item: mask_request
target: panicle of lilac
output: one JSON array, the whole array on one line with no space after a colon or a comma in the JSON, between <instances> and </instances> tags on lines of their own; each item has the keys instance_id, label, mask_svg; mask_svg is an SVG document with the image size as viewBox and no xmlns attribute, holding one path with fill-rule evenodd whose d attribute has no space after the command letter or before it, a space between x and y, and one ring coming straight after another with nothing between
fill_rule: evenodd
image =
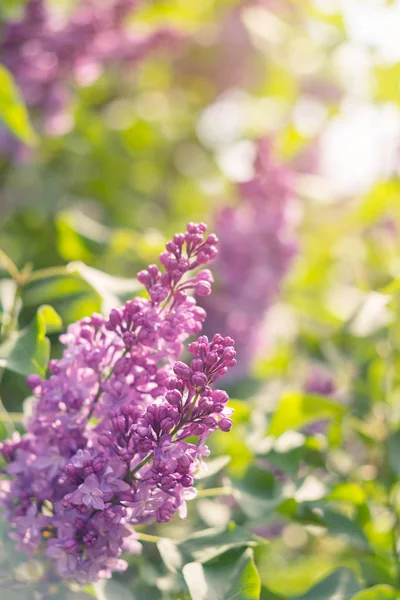
<instances>
[{"instance_id":1,"label":"panicle of lilac","mask_svg":"<svg viewBox=\"0 0 400 600\"><path fill-rule=\"evenodd\" d=\"M214 266L217 285L212 297L202 299L201 304L207 311L205 333L217 330L224 334L230 333L235 339L240 366L230 373L231 379L246 376L252 360L260 344L260 332L267 310L277 300L282 280L288 271L296 252L295 228L293 221L293 184L290 170L273 159L270 139L262 138L257 145L253 178L238 185L239 200L236 206L223 208L216 216L215 228L219 239L219 254Z\"/></svg>"},{"instance_id":2,"label":"panicle of lilac","mask_svg":"<svg viewBox=\"0 0 400 600\"><path fill-rule=\"evenodd\" d=\"M21 20L4 23L0 45L0 62L10 69L21 89L28 107L42 119L45 132L53 136L62 135L71 129L73 122L67 109L71 99L71 81L75 86L84 87L92 84L108 66L133 66L155 51L175 46L181 37L173 28L164 27L148 33L131 32L125 20L140 2L136 0L79 0L76 8L70 17L62 21L59 15L52 14L44 0L28 0Z\"/></svg>"},{"instance_id":3,"label":"panicle of lilac","mask_svg":"<svg viewBox=\"0 0 400 600\"><path fill-rule=\"evenodd\" d=\"M70 326L61 339L65 349L60 359L50 363L48 380L33 374L27 378L36 400L23 437L18 434L0 445L0 453L5 461L7 477L0 483L0 502L12 527L11 535L17 542L18 548L32 554L43 553L54 562L60 577L85 582L111 576L111 572L126 569L126 562L121 559L122 552L138 552L140 548L133 526L153 521L168 522L176 512L185 517L186 501L195 496L194 479L209 451L205 443L209 434L215 430L229 431L232 425L226 391L212 389L212 384L236 363L233 339L216 334L211 340L202 335L187 347L193 357L188 365L178 360L185 340L200 331L205 314L189 293L203 295L210 292L211 273L203 267L216 256L217 237L206 233L206 225L189 223L185 233L175 235L159 258L163 268L151 265L137 276L147 290L148 298L138 297L111 311L108 318L95 314ZM197 442L185 441L195 435ZM196 275L189 272L200 267Z\"/></svg>"}]
</instances>

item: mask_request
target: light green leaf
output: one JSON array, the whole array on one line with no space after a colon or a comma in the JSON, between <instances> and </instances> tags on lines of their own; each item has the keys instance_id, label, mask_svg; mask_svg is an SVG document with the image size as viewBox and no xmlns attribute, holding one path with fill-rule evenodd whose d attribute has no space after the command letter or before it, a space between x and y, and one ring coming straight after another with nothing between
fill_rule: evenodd
<instances>
[{"instance_id":1,"label":"light green leaf","mask_svg":"<svg viewBox=\"0 0 400 600\"><path fill-rule=\"evenodd\" d=\"M385 584L390 586L395 583L395 575L391 571L390 561L387 561L385 557L379 556L375 554L367 555L361 556L359 563L361 576L366 585L372 586Z\"/></svg>"},{"instance_id":2,"label":"light green leaf","mask_svg":"<svg viewBox=\"0 0 400 600\"><path fill-rule=\"evenodd\" d=\"M301 434L297 432L287 432L276 441L275 445L266 451L260 451L258 455L265 458L272 465L294 477L296 476L301 462L304 458L305 452L305 437ZM289 443L286 448L283 444L278 444L281 440L285 442L284 437L288 437ZM292 439L292 442L289 438L289 435Z\"/></svg>"},{"instance_id":3,"label":"light green leaf","mask_svg":"<svg viewBox=\"0 0 400 600\"><path fill-rule=\"evenodd\" d=\"M324 579L315 585L303 595L297 598L297 600L320 600L324 599L341 600L348 600L361 589L357 581L353 572L347 569L341 568L333 572Z\"/></svg>"},{"instance_id":4,"label":"light green leaf","mask_svg":"<svg viewBox=\"0 0 400 600\"><path fill-rule=\"evenodd\" d=\"M375 84L375 99L380 102L392 102L399 103L399 86L400 66L397 62L396 64L387 66L380 64L374 68Z\"/></svg>"},{"instance_id":5,"label":"light green leaf","mask_svg":"<svg viewBox=\"0 0 400 600\"><path fill-rule=\"evenodd\" d=\"M400 431L396 431L390 435L388 442L388 455L390 467L397 476L400 476Z\"/></svg>"},{"instance_id":6,"label":"light green leaf","mask_svg":"<svg viewBox=\"0 0 400 600\"><path fill-rule=\"evenodd\" d=\"M71 273L78 273L100 296L102 300L102 312L107 315L110 310L121 304L121 296L130 296L142 290L143 286L135 279L115 277L101 271L88 266L81 262L77 261L68 264L68 271Z\"/></svg>"},{"instance_id":7,"label":"light green leaf","mask_svg":"<svg viewBox=\"0 0 400 600\"><path fill-rule=\"evenodd\" d=\"M399 597L398 593L392 586L384 585L378 585L362 591L353 596L352 600L395 600Z\"/></svg>"},{"instance_id":8,"label":"light green leaf","mask_svg":"<svg viewBox=\"0 0 400 600\"><path fill-rule=\"evenodd\" d=\"M183 569L183 575L191 596L192 600L258 600L260 596L261 583L259 574L255 565L252 550L248 549L243 552L232 550L220 555L216 560L203 564L196 562L186 564Z\"/></svg>"},{"instance_id":9,"label":"light green leaf","mask_svg":"<svg viewBox=\"0 0 400 600\"><path fill-rule=\"evenodd\" d=\"M233 485L235 489L235 497L237 498L241 508L246 515L251 519L258 519L269 516L284 500L282 493L281 486L276 484L274 476L266 470L251 466L242 479L233 481Z\"/></svg>"},{"instance_id":10,"label":"light green leaf","mask_svg":"<svg viewBox=\"0 0 400 600\"><path fill-rule=\"evenodd\" d=\"M360 308L352 318L349 327L352 334L358 337L366 337L372 335L392 321L394 317L388 308L391 296L373 291L366 295Z\"/></svg>"},{"instance_id":11,"label":"light green leaf","mask_svg":"<svg viewBox=\"0 0 400 600\"><path fill-rule=\"evenodd\" d=\"M336 536L342 536L348 539L356 547L367 549L368 547L368 541L360 525L355 521L343 514L326 508L323 512L323 519L327 527L329 534Z\"/></svg>"},{"instance_id":12,"label":"light green leaf","mask_svg":"<svg viewBox=\"0 0 400 600\"><path fill-rule=\"evenodd\" d=\"M25 143L32 146L37 142L37 136L30 123L27 111L23 102L19 91L10 72L4 66L0 64L0 119L12 133Z\"/></svg>"},{"instance_id":13,"label":"light green leaf","mask_svg":"<svg viewBox=\"0 0 400 600\"><path fill-rule=\"evenodd\" d=\"M287 599L283 596L276 594L264 586L261 591L260 600L285 600Z\"/></svg>"},{"instance_id":14,"label":"light green leaf","mask_svg":"<svg viewBox=\"0 0 400 600\"><path fill-rule=\"evenodd\" d=\"M23 13L23 7L27 4L28 0L2 0L0 8L0 16L4 15L5 20L20 19Z\"/></svg>"},{"instance_id":15,"label":"light green leaf","mask_svg":"<svg viewBox=\"0 0 400 600\"><path fill-rule=\"evenodd\" d=\"M172 540L165 538L163 538L157 542L157 547L160 553L162 559L165 565L172 573L176 573L178 570L182 568L182 557L180 553L176 544Z\"/></svg>"},{"instance_id":16,"label":"light green leaf","mask_svg":"<svg viewBox=\"0 0 400 600\"><path fill-rule=\"evenodd\" d=\"M93 584L93 588L95 592L97 600L134 600L134 597L128 589L119 583L114 580L103 580Z\"/></svg>"},{"instance_id":17,"label":"light green leaf","mask_svg":"<svg viewBox=\"0 0 400 600\"><path fill-rule=\"evenodd\" d=\"M325 396L321 396L314 394L303 394L300 392L289 392L283 395L275 412L270 424L268 433L277 437L286 431L292 429L299 429L312 422L327 418L336 421L340 421L346 409L336 401L327 399Z\"/></svg>"},{"instance_id":18,"label":"light green leaf","mask_svg":"<svg viewBox=\"0 0 400 600\"><path fill-rule=\"evenodd\" d=\"M42 305L38 310L38 312L45 323L46 329L46 333L50 333L59 332L62 328L63 324L60 315L56 312L52 306L48 305Z\"/></svg>"},{"instance_id":19,"label":"light green leaf","mask_svg":"<svg viewBox=\"0 0 400 600\"><path fill-rule=\"evenodd\" d=\"M24 376L35 373L43 376L45 375L50 355L50 343L46 335L47 332L59 330L61 326L61 320L53 308L47 305L43 305L38 310L36 316L28 327L14 334L0 346L0 366L8 370Z\"/></svg>"},{"instance_id":20,"label":"light green leaf","mask_svg":"<svg viewBox=\"0 0 400 600\"><path fill-rule=\"evenodd\" d=\"M222 470L231 460L230 456L224 455L226 456L220 456L214 459L207 461L206 470L202 470L200 474L196 474L196 480L199 480L214 476L216 474Z\"/></svg>"},{"instance_id":21,"label":"light green leaf","mask_svg":"<svg viewBox=\"0 0 400 600\"><path fill-rule=\"evenodd\" d=\"M327 499L348 502L352 504L359 505L363 504L366 500L366 494L360 485L353 483L341 483L336 486L332 490L327 497Z\"/></svg>"},{"instance_id":22,"label":"light green leaf","mask_svg":"<svg viewBox=\"0 0 400 600\"><path fill-rule=\"evenodd\" d=\"M227 528L221 527L210 528L205 530L194 533L183 542L178 545L179 551L186 557L187 561L194 560L198 562L206 562L231 549L257 545L251 533L242 528L230 523Z\"/></svg>"}]
</instances>

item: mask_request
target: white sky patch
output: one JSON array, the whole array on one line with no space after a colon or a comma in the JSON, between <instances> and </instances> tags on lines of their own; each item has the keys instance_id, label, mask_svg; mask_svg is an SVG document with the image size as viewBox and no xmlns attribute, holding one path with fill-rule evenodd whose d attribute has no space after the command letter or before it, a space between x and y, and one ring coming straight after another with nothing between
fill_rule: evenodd
<instances>
[{"instance_id":1,"label":"white sky patch","mask_svg":"<svg viewBox=\"0 0 400 600\"><path fill-rule=\"evenodd\" d=\"M197 122L196 131L200 141L205 146L209 148L217 148L235 142L243 135L250 98L247 93L240 90L232 90L222 95L212 104L205 108Z\"/></svg>"},{"instance_id":2,"label":"white sky patch","mask_svg":"<svg viewBox=\"0 0 400 600\"><path fill-rule=\"evenodd\" d=\"M343 108L341 114L331 120L321 137L321 168L320 173L326 180L332 193L340 197L366 193L376 181L389 175L395 169L398 152L398 144L400 136L400 119L398 110L394 106L388 105L377 107L367 103L360 104L349 104Z\"/></svg>"},{"instance_id":3,"label":"white sky patch","mask_svg":"<svg viewBox=\"0 0 400 600\"><path fill-rule=\"evenodd\" d=\"M219 166L226 176L233 181L245 181L251 179L254 173L254 169L253 165L255 157L256 151L255 145L248 140L244 140L232 144L218 152L217 157L217 161Z\"/></svg>"},{"instance_id":4,"label":"white sky patch","mask_svg":"<svg viewBox=\"0 0 400 600\"><path fill-rule=\"evenodd\" d=\"M385 0L340 0L339 5L342 12L347 33L350 39L372 48L376 51L379 59L390 63L394 63L400 60L400 45L399 41L400 23L400 3L398 2L387 4Z\"/></svg>"}]
</instances>

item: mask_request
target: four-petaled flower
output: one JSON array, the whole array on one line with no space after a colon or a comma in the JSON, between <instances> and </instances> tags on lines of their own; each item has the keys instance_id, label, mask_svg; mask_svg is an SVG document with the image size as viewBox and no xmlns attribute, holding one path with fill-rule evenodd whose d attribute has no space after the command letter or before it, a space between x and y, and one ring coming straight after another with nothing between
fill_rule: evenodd
<instances>
[{"instance_id":1,"label":"four-petaled flower","mask_svg":"<svg viewBox=\"0 0 400 600\"><path fill-rule=\"evenodd\" d=\"M99 487L99 481L96 475L92 474L85 478L84 483L79 486L76 492L73 493L71 500L74 504L84 504L88 507L93 507L94 509L103 510L104 508L103 493Z\"/></svg>"}]
</instances>

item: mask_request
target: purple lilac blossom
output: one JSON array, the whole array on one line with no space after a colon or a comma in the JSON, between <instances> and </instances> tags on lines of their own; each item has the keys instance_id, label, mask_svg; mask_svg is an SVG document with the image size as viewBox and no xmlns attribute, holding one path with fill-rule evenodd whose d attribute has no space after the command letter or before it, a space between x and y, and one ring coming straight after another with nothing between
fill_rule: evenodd
<instances>
[{"instance_id":1,"label":"purple lilac blossom","mask_svg":"<svg viewBox=\"0 0 400 600\"><path fill-rule=\"evenodd\" d=\"M212 273L202 267L216 257L218 239L212 234L205 237L206 225L189 223L185 234L176 234L159 257L164 269L152 265L138 274L138 280L146 287L149 298L138 297L111 311L108 318L95 314L70 326L60 340L66 347L61 358L49 364L50 376L43 381L38 375L28 376L28 382L36 399L23 436L17 435L0 445L0 453L6 461L6 477L0 484L0 501L19 548L32 555L42 552L53 560L60 576L83 582L111 576L111 572L124 570L128 564L120 558L122 552L137 552L141 549L132 526L154 521L167 522L178 512L184 518L187 501L195 496L194 479L209 451L204 442L213 430L229 431L232 424L227 392L210 387L236 363L233 339L215 334L211 341L204 335L187 345L193 357L189 365L177 360L188 337L199 333L206 313L188 293L202 295L211 293ZM187 275L199 267L197 274Z\"/></svg>"},{"instance_id":2,"label":"purple lilac blossom","mask_svg":"<svg viewBox=\"0 0 400 600\"><path fill-rule=\"evenodd\" d=\"M0 61L12 72L29 108L42 119L44 129L47 134L55 136L62 135L71 129L73 123L71 114L67 109L71 99L71 84L82 87L91 85L108 66L124 66L135 65L155 50L174 45L180 37L177 31L167 27L160 28L148 33L131 33L125 20L140 2L136 0L79 0L76 9L68 19L61 19L60 15L51 13L44 0L29 0L21 20L4 24L0 41Z\"/></svg>"},{"instance_id":3,"label":"purple lilac blossom","mask_svg":"<svg viewBox=\"0 0 400 600\"><path fill-rule=\"evenodd\" d=\"M204 299L201 303L208 313L205 327L206 333L216 327L223 333L230 331L235 339L239 366L230 373L231 379L246 375L260 342L259 332L267 310L274 302L279 294L281 282L288 270L296 253L296 244L294 238L294 228L290 218L290 210L292 206L292 184L291 171L273 160L270 140L263 138L258 142L254 168L254 176L248 181L238 184L239 201L236 206L223 208L217 215L215 227L220 241L218 258L214 267L218 286L212 297Z\"/></svg>"},{"instance_id":4,"label":"purple lilac blossom","mask_svg":"<svg viewBox=\"0 0 400 600\"><path fill-rule=\"evenodd\" d=\"M311 394L315 394L333 399L337 398L336 395L337 390L335 382L330 372L327 370L320 367L314 366L311 370L306 379L304 386L304 392ZM311 423L304 428L304 432L308 435L315 435L324 433L330 421L325 419L326 420L321 420Z\"/></svg>"}]
</instances>

